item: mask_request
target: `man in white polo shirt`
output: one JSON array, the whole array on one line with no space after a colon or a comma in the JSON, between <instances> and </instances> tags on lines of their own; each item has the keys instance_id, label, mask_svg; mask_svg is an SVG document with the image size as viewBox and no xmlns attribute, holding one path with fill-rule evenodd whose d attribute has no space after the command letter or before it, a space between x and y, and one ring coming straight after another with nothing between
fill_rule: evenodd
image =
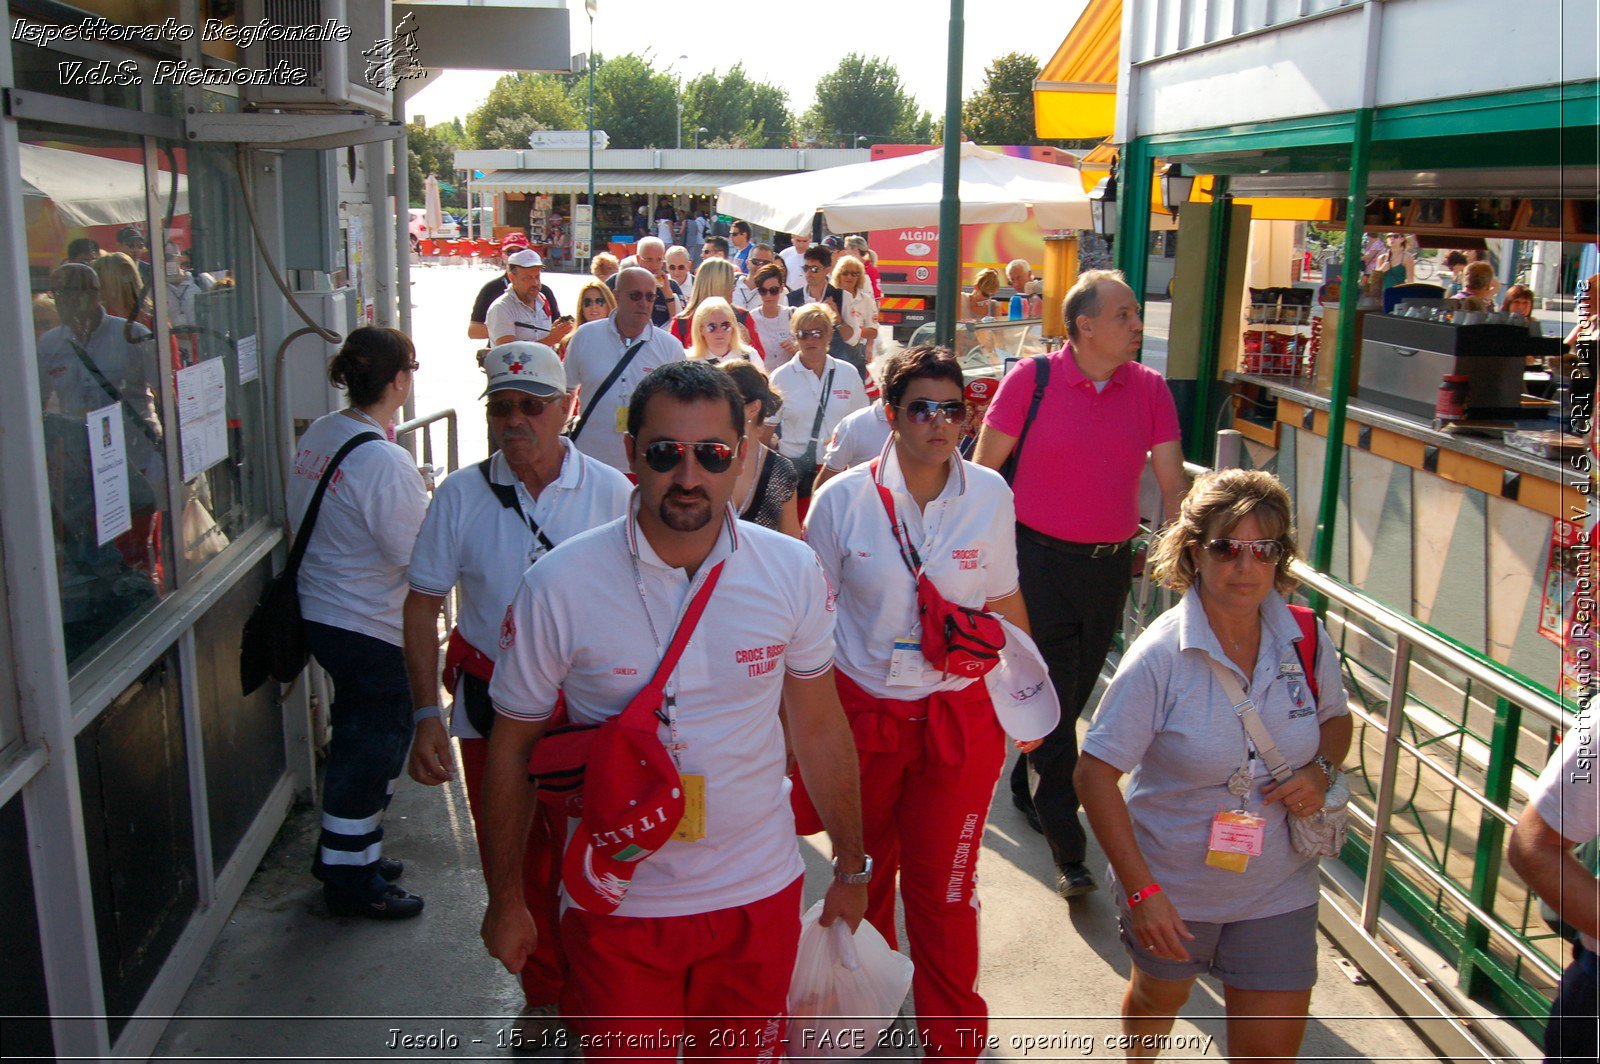
<instances>
[{"instance_id":1,"label":"man in white polo shirt","mask_svg":"<svg viewBox=\"0 0 1600 1064\"><path fill-rule=\"evenodd\" d=\"M485 778L489 905L482 934L490 953L517 971L538 942L524 901L523 850L535 800L528 765L561 693L573 726L633 718L641 706L655 711L635 738L671 779L673 835L598 864L613 871L597 880L595 852L607 841L591 821L597 806L635 803L598 751L620 723L602 726L588 760L584 818L567 851L561 932L569 966L562 1012L592 1048L588 1052L771 1059L781 1052L786 998L798 940L802 866L786 782L780 701L796 761L835 848L835 882L828 889L821 922L860 923L871 866L861 844L861 814L853 745L833 686L833 610L828 584L813 553L794 538L737 521L731 500L745 425L743 403L730 377L703 363L675 363L652 372L632 395L626 449L639 482L631 515L559 546L548 562L525 572L501 629L501 654L490 690L497 713ZM710 596L654 707L644 703L622 716L677 644L681 620L709 584ZM640 782L637 804L653 815L657 793Z\"/></svg>"},{"instance_id":2,"label":"man in white polo shirt","mask_svg":"<svg viewBox=\"0 0 1600 1064\"><path fill-rule=\"evenodd\" d=\"M439 484L411 555L408 593L404 606L405 655L415 712L415 736L408 768L413 779L433 787L455 778L449 735L440 714L437 620L450 589L460 586L460 615L446 654L444 684L453 701L449 730L459 739L469 808L475 824L481 821L483 768L488 732L494 720L487 689L499 652L500 624L522 573L559 543L625 514L632 487L621 473L582 454L560 435L571 405L560 358L547 345L517 341L491 349L485 360L487 412L502 447L482 463L456 471ZM560 818L542 817L534 823L532 854L545 860L526 877L530 909L538 916L545 941L519 973L529 1007L554 1006L560 998L561 965L555 928L558 864L548 858L551 845L565 834Z\"/></svg>"},{"instance_id":3,"label":"man in white polo shirt","mask_svg":"<svg viewBox=\"0 0 1600 1064\"><path fill-rule=\"evenodd\" d=\"M668 332L653 325L651 319L657 289L655 277L649 270L635 267L621 271L616 278L617 307L606 319L589 322L579 328L568 345L565 366L567 387L579 390L580 420L571 437L580 450L625 473L630 469L623 445L629 401L633 390L649 371L668 362L685 360L685 347Z\"/></svg>"},{"instance_id":4,"label":"man in white polo shirt","mask_svg":"<svg viewBox=\"0 0 1600 1064\"><path fill-rule=\"evenodd\" d=\"M519 341L535 341L551 345L557 344L571 332L574 326L571 316L556 317L550 303L541 290L542 260L538 253L530 249L523 249L506 258L509 281L505 290L490 306L486 318L488 338L493 346Z\"/></svg>"},{"instance_id":5,"label":"man in white polo shirt","mask_svg":"<svg viewBox=\"0 0 1600 1064\"><path fill-rule=\"evenodd\" d=\"M867 408L855 411L841 421L827 442L816 483L817 488L836 475L878 456L892 434L883 399L879 398Z\"/></svg>"}]
</instances>

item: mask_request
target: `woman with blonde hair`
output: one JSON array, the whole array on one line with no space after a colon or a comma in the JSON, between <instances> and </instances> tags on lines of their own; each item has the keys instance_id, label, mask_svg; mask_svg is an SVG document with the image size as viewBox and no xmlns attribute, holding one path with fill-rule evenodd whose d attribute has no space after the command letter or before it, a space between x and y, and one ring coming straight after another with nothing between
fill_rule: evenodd
<instances>
[{"instance_id":1,"label":"woman with blonde hair","mask_svg":"<svg viewBox=\"0 0 1600 1064\"><path fill-rule=\"evenodd\" d=\"M100 256L91 265L100 279L101 303L106 314L129 320L138 320L141 312L142 283L138 267L126 253L114 252Z\"/></svg>"},{"instance_id":2,"label":"woman with blonde hair","mask_svg":"<svg viewBox=\"0 0 1600 1064\"><path fill-rule=\"evenodd\" d=\"M722 297L710 297L700 303L693 316L687 358L692 361L703 360L718 364L726 360L741 359L748 360L764 371L764 358L750 344L748 335L737 320L734 307Z\"/></svg>"},{"instance_id":3,"label":"woman with blonde hair","mask_svg":"<svg viewBox=\"0 0 1600 1064\"><path fill-rule=\"evenodd\" d=\"M616 257L608 252L601 252L592 257L590 272L597 280L603 282L619 272L621 267Z\"/></svg>"},{"instance_id":4,"label":"woman with blonde hair","mask_svg":"<svg viewBox=\"0 0 1600 1064\"><path fill-rule=\"evenodd\" d=\"M969 320L977 320L995 315L995 300L1000 287L1000 275L994 268L984 268L975 275L972 292L963 294L962 299L960 317Z\"/></svg>"},{"instance_id":5,"label":"woman with blonde hair","mask_svg":"<svg viewBox=\"0 0 1600 1064\"><path fill-rule=\"evenodd\" d=\"M866 277L863 261L847 254L836 259L830 281L841 294L841 311L838 324L839 334L847 351L841 351L839 356L856 368L863 380L867 377L872 345L877 333L877 304Z\"/></svg>"},{"instance_id":6,"label":"woman with blonde hair","mask_svg":"<svg viewBox=\"0 0 1600 1064\"><path fill-rule=\"evenodd\" d=\"M592 280L581 286L578 297L578 309L577 326L607 318L615 308L616 304L615 296L611 288L602 281ZM564 359L568 344L577 331L575 327L554 347L558 354Z\"/></svg>"},{"instance_id":7,"label":"woman with blonde hair","mask_svg":"<svg viewBox=\"0 0 1600 1064\"><path fill-rule=\"evenodd\" d=\"M688 349L693 338L694 316L701 304L710 298L720 298L731 305L737 276L734 266L725 259L712 258L703 261L694 281L687 306L683 313L674 318L670 325L670 332ZM748 345L765 359L766 353L759 336L753 334L754 330L747 312L734 307L735 320L744 329Z\"/></svg>"},{"instance_id":8,"label":"woman with blonde hair","mask_svg":"<svg viewBox=\"0 0 1600 1064\"><path fill-rule=\"evenodd\" d=\"M1276 478L1265 472L1230 469L1198 477L1149 559L1156 579L1184 596L1128 649L1101 701L1073 775L1083 808L1112 868L1123 944L1133 964L1122 1006L1122 1031L1151 1046L1171 1029L1198 976L1210 973L1222 983L1230 1058L1295 1059L1302 1040L1317 972L1318 861L1294 834L1290 818L1307 818L1315 829L1350 746L1352 728L1337 650L1311 610L1287 605L1295 547L1290 496ZM1132 772L1125 795L1118 780Z\"/></svg>"}]
</instances>

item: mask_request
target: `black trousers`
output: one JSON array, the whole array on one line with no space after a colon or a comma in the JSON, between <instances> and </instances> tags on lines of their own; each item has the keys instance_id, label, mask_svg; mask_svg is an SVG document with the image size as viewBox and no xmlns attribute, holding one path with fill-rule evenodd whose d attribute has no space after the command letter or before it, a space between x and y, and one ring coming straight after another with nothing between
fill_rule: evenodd
<instances>
[{"instance_id":1,"label":"black trousers","mask_svg":"<svg viewBox=\"0 0 1600 1064\"><path fill-rule=\"evenodd\" d=\"M1078 756L1077 722L1094 688L1122 616L1131 581L1131 555L1127 547L1099 558L1062 552L1020 535L1017 542L1020 584L1034 638L1047 664L1062 710L1061 722L1036 750L1017 760L1011 779L1012 793L1020 803L1031 800L1058 868L1085 863L1087 836L1079 818L1079 802L1072 778Z\"/></svg>"}]
</instances>

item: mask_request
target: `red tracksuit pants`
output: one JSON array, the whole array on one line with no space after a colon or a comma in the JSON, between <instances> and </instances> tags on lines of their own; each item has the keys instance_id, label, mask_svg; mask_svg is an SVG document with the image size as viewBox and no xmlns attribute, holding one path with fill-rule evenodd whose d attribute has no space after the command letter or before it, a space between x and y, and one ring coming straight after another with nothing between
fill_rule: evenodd
<instances>
[{"instance_id":1,"label":"red tracksuit pants","mask_svg":"<svg viewBox=\"0 0 1600 1064\"><path fill-rule=\"evenodd\" d=\"M562 852L565 845L566 827L564 818L544 803L539 803L535 811L526 846L523 872L525 899L538 933L538 946L519 975L528 1006L554 1005L560 1001L565 975L565 962L560 940L558 912ZM460 744L463 780L466 786L470 813L476 830L480 826L487 739L461 738ZM478 829L477 836L482 860L482 832Z\"/></svg>"},{"instance_id":2,"label":"red tracksuit pants","mask_svg":"<svg viewBox=\"0 0 1600 1064\"><path fill-rule=\"evenodd\" d=\"M562 916L562 936L570 962L561 1013L580 1035L585 1059L674 1059L716 1058L720 1060L777 1061L784 1055L788 992L797 953L803 880L798 878L781 891L748 905L677 917L623 917L569 908Z\"/></svg>"},{"instance_id":3,"label":"red tracksuit pants","mask_svg":"<svg viewBox=\"0 0 1600 1064\"><path fill-rule=\"evenodd\" d=\"M976 894L976 872L987 814L1005 757L1005 740L982 680L959 691L913 701L875 699L841 672L836 672L838 690L858 748L865 845L876 865L869 889L867 918L896 949L895 890L897 876L914 970L912 987L919 1034L928 1058L974 1061L987 1033L987 1004L977 990L979 967L979 904ZM798 805L810 805L797 779Z\"/></svg>"}]
</instances>

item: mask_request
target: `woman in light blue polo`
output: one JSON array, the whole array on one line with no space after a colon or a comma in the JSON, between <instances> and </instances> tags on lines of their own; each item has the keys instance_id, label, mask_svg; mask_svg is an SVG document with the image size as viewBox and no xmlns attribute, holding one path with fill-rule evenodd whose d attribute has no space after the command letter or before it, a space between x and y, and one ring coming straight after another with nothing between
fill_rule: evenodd
<instances>
[{"instance_id":1,"label":"woman in light blue polo","mask_svg":"<svg viewBox=\"0 0 1600 1064\"><path fill-rule=\"evenodd\" d=\"M1199 477L1150 559L1157 579L1184 596L1131 647L1100 704L1074 778L1088 819L1112 866L1123 940L1134 966L1123 1004L1123 1032L1139 1035L1167 1034L1199 974L1214 974L1224 985L1229 1056L1294 1059L1302 1039L1316 975L1317 861L1294 850L1287 817L1318 812L1347 752L1352 732L1336 651L1315 617L1297 618L1283 599L1296 583L1287 572L1295 551L1289 496L1277 479L1264 472L1228 470ZM1269 736L1295 773L1276 784L1236 713L1214 664L1245 684ZM1310 633L1316 650L1304 654L1297 644ZM1132 771L1125 799L1117 781Z\"/></svg>"}]
</instances>

